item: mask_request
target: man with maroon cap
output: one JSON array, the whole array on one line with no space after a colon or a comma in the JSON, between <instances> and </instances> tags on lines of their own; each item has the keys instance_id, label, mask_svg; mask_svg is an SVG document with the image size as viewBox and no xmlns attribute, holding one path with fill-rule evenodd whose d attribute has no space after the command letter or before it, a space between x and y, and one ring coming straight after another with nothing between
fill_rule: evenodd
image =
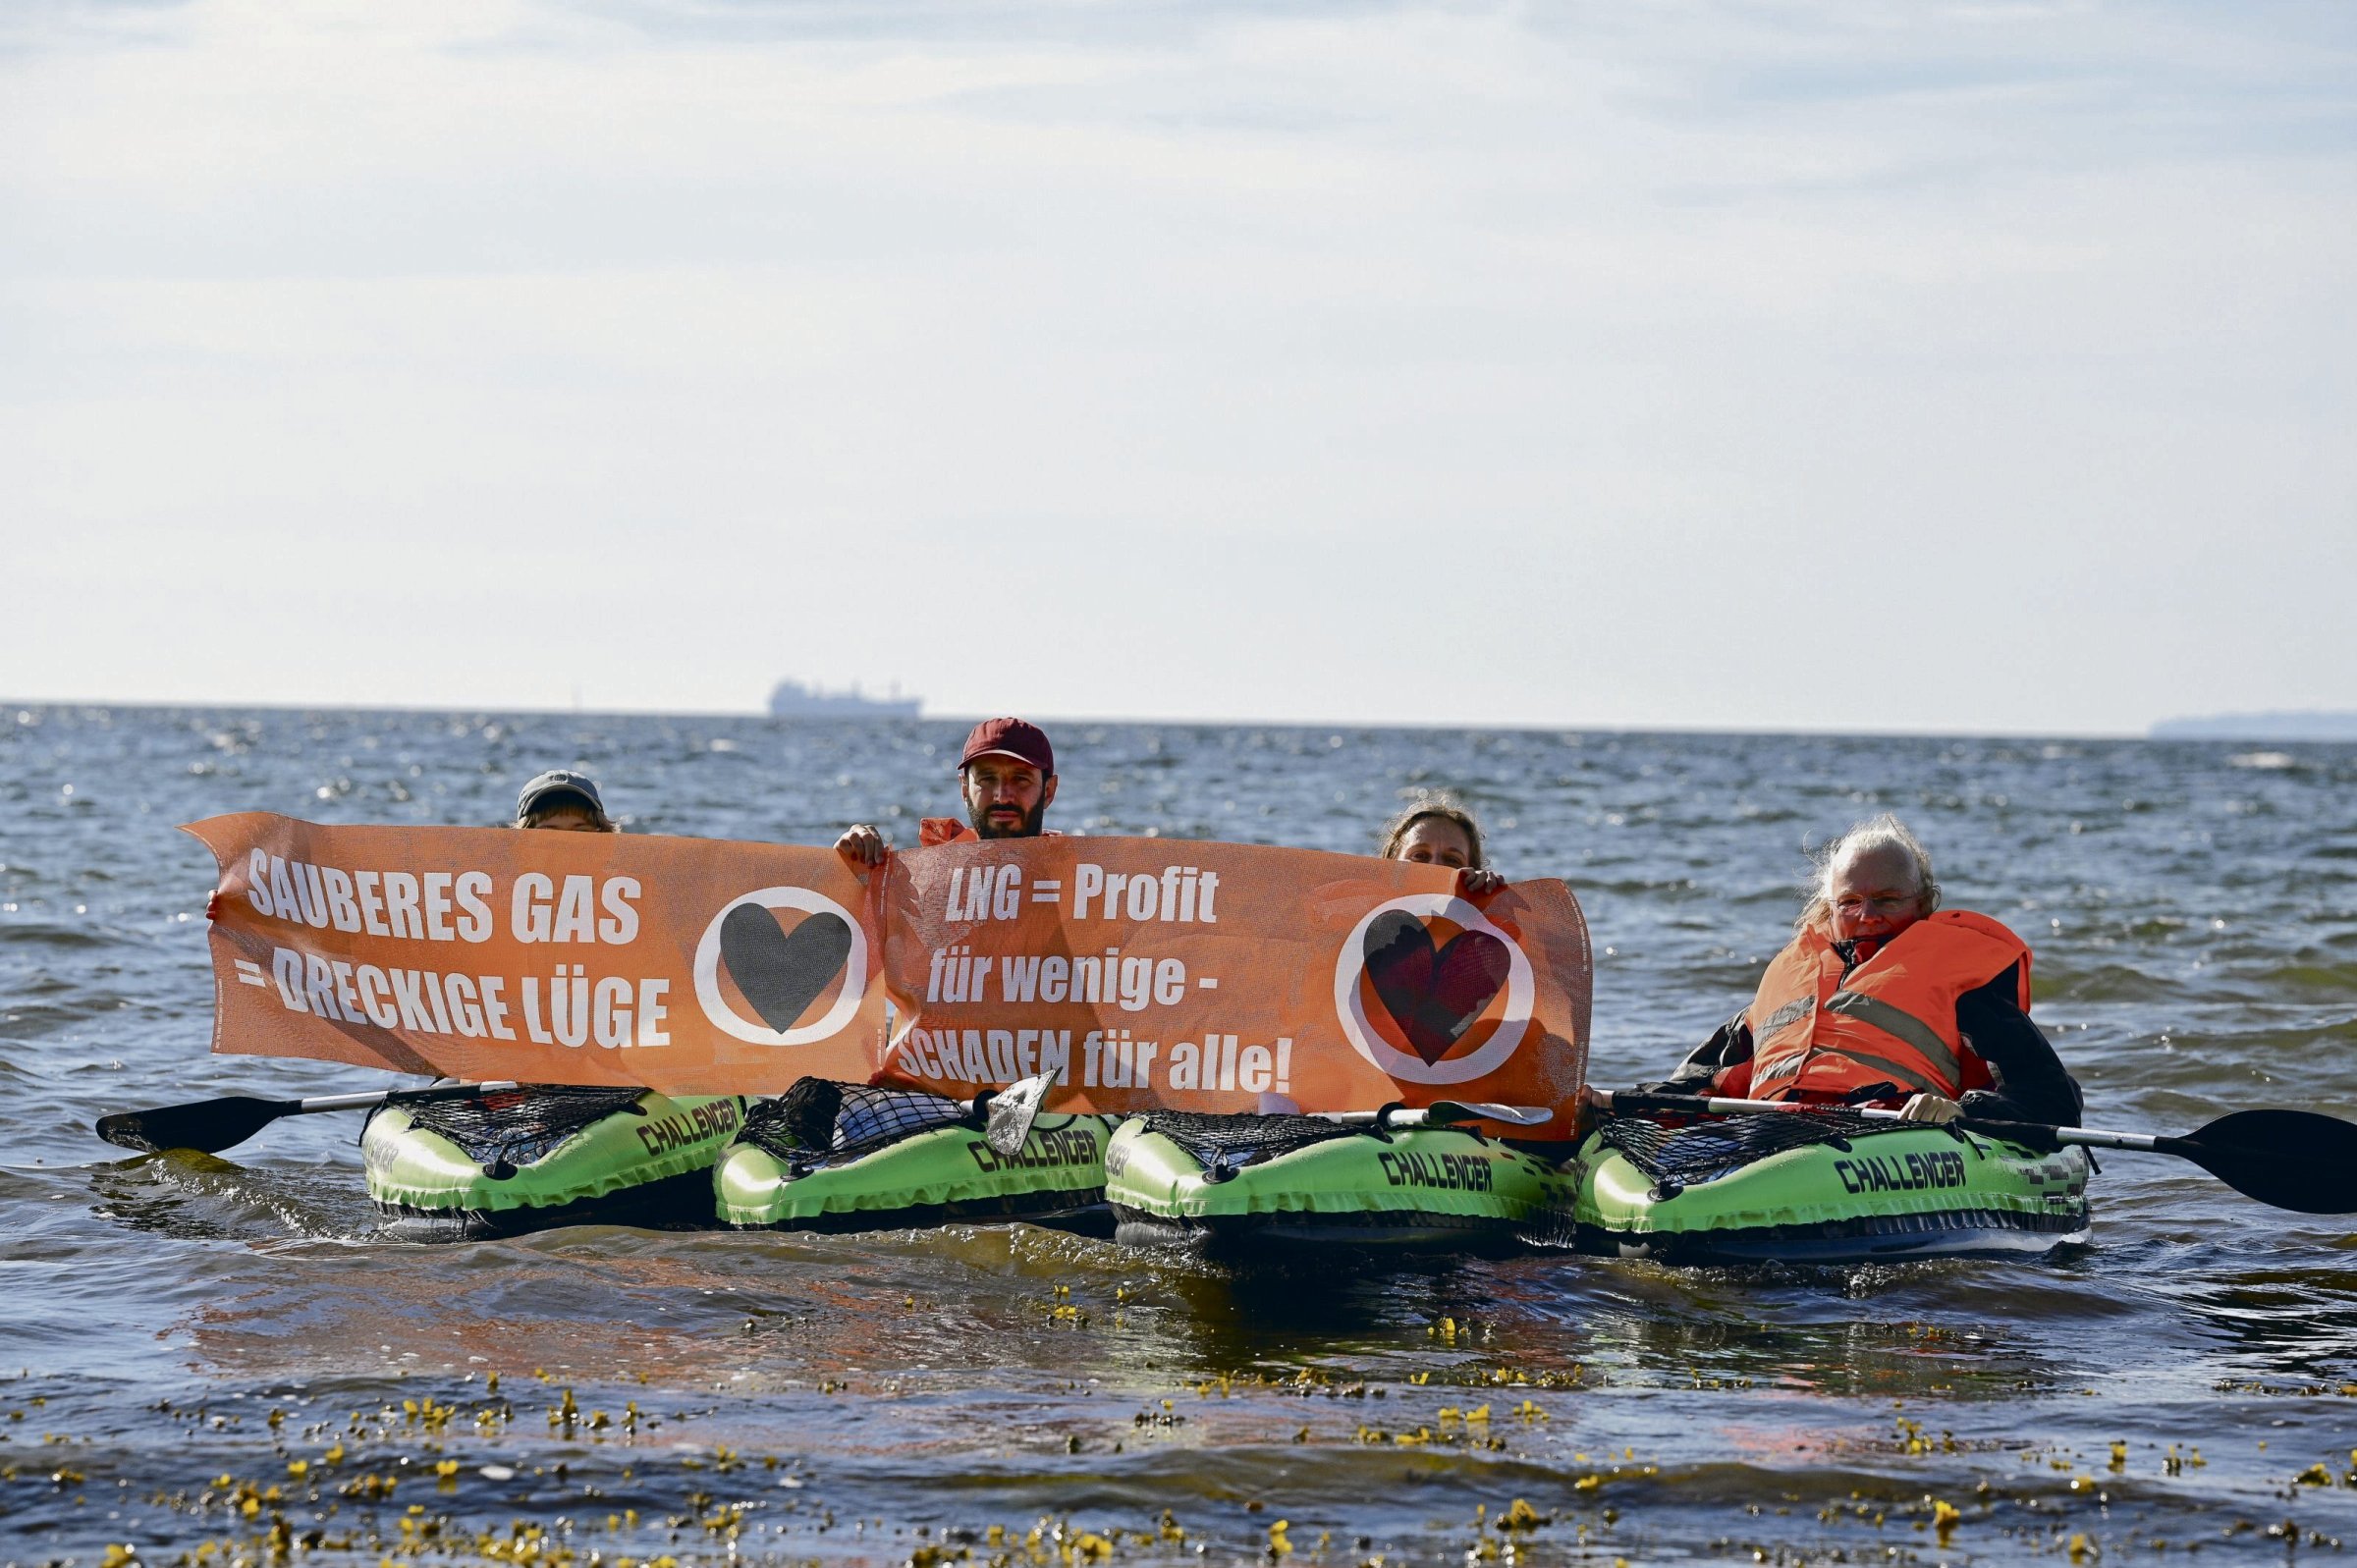
<instances>
[{"instance_id":1,"label":"man with maroon cap","mask_svg":"<svg viewBox=\"0 0 2357 1568\"><path fill-rule=\"evenodd\" d=\"M925 818L919 822L920 847L963 839L1042 837L1044 813L1056 797L1057 780L1052 745L1042 730L1020 719L1005 717L983 721L967 736L959 765L967 820ZM890 848L877 827L862 824L850 828L835 842L837 852L855 865L881 865Z\"/></svg>"}]
</instances>

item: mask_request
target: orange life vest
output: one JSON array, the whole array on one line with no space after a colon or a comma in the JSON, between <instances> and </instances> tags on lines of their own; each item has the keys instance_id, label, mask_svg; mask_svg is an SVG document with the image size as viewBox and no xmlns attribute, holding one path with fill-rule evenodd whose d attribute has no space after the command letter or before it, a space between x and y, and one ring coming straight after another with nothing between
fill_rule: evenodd
<instances>
[{"instance_id":1,"label":"orange life vest","mask_svg":"<svg viewBox=\"0 0 2357 1568\"><path fill-rule=\"evenodd\" d=\"M2018 976L2018 1005L2026 1013L2030 1006L2030 949L1999 921L1973 912L1938 911L1909 927L1844 975L1841 955L1826 933L1815 928L1801 934L1770 963L1746 1016L1753 1038L1748 1094L1758 1099L1839 1100L1874 1083L1891 1082L1904 1095L1921 1092L1955 1098L1967 1090L1990 1087L1995 1080L1957 1029L1957 999L2013 969Z\"/></svg>"}]
</instances>

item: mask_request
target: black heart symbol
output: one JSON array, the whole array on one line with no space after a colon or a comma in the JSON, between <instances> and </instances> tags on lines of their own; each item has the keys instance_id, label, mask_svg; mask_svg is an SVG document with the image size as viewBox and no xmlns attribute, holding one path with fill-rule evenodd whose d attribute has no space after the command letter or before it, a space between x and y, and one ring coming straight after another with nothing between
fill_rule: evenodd
<instances>
[{"instance_id":1,"label":"black heart symbol","mask_svg":"<svg viewBox=\"0 0 2357 1568\"><path fill-rule=\"evenodd\" d=\"M853 943L850 928L843 918L831 913L810 914L790 933L783 930L767 907L741 903L730 911L722 922L720 949L725 969L767 1025L781 1033L786 1032L843 970Z\"/></svg>"},{"instance_id":2,"label":"black heart symbol","mask_svg":"<svg viewBox=\"0 0 2357 1568\"><path fill-rule=\"evenodd\" d=\"M1437 1063L1460 1039L1505 985L1511 965L1507 945L1486 932L1463 930L1436 950L1430 931L1420 919L1402 910L1386 911L1369 926L1363 945L1365 968L1374 990L1419 1057L1428 1064Z\"/></svg>"}]
</instances>

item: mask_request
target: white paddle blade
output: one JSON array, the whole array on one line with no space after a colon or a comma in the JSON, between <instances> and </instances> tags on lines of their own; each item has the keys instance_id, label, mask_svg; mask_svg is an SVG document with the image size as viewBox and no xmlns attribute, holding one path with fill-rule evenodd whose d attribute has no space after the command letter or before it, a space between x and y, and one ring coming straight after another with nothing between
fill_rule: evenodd
<instances>
[{"instance_id":1,"label":"white paddle blade","mask_svg":"<svg viewBox=\"0 0 2357 1568\"><path fill-rule=\"evenodd\" d=\"M986 1111L985 1141L994 1152L1005 1158L1012 1158L1021 1150L1055 1081L1052 1073L1042 1073L1019 1081L990 1098Z\"/></svg>"}]
</instances>

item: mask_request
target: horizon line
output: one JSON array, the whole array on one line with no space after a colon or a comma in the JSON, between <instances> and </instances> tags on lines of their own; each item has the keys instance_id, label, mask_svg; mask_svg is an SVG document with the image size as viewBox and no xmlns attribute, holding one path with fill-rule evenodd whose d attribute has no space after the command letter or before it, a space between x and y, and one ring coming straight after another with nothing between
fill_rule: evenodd
<instances>
[{"instance_id":1,"label":"horizon line","mask_svg":"<svg viewBox=\"0 0 2357 1568\"><path fill-rule=\"evenodd\" d=\"M2011 739L2234 743L2235 737L2155 736L2150 730L2011 730L1897 726L1839 730L1794 726L1631 725L1528 720L1482 722L1407 719L1379 723L1309 718L1124 715L1035 713L1026 716L1045 724L1293 729L1547 731L1590 734L1742 735L1837 738ZM877 717L807 718L775 716L758 709L700 709L564 707L491 703L434 704L247 700L194 701L0 696L0 708L382 713L540 717L750 720L779 725L820 724L976 723L992 714L922 711L912 719ZM2178 716L2156 724L2213 716Z\"/></svg>"}]
</instances>

